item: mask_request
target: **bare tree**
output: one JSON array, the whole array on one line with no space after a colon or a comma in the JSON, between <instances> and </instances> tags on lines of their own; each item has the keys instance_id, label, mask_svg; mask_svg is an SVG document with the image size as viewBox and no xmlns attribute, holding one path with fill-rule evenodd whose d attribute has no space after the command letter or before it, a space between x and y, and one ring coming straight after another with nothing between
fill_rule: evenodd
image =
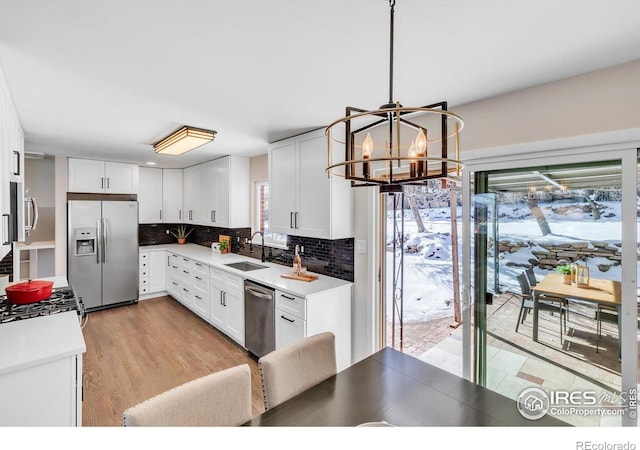
<instances>
[{"instance_id":1,"label":"bare tree","mask_svg":"<svg viewBox=\"0 0 640 450\"><path fill-rule=\"evenodd\" d=\"M538 205L537 198L533 195L529 195L526 200L526 204L530 209L540 228L543 237L552 233L550 227L542 209Z\"/></svg>"},{"instance_id":2,"label":"bare tree","mask_svg":"<svg viewBox=\"0 0 640 450\"><path fill-rule=\"evenodd\" d=\"M426 231L426 230L418 209L418 196L420 195L421 187L417 186L405 186L404 191L405 197L413 214L416 224L418 233L422 233Z\"/></svg>"}]
</instances>

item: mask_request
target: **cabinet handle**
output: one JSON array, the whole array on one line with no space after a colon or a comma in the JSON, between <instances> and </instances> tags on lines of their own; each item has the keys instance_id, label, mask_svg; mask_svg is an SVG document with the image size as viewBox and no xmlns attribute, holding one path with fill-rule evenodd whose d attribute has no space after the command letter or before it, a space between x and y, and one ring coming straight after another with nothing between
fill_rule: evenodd
<instances>
[{"instance_id":1,"label":"cabinet handle","mask_svg":"<svg viewBox=\"0 0 640 450\"><path fill-rule=\"evenodd\" d=\"M172 281L172 283L173 285L177 286L177 283Z\"/></svg>"},{"instance_id":2,"label":"cabinet handle","mask_svg":"<svg viewBox=\"0 0 640 450\"><path fill-rule=\"evenodd\" d=\"M17 165L16 163L16 168L17 168L15 172L13 172L14 175L19 176L21 171L20 162L20 152L14 150L13 153L17 157L16 159Z\"/></svg>"},{"instance_id":3,"label":"cabinet handle","mask_svg":"<svg viewBox=\"0 0 640 450\"><path fill-rule=\"evenodd\" d=\"M217 211L213 210L211 212L211 222L216 222L216 212Z\"/></svg>"},{"instance_id":4,"label":"cabinet handle","mask_svg":"<svg viewBox=\"0 0 640 450\"><path fill-rule=\"evenodd\" d=\"M185 288L182 289L186 292L189 292L189 290Z\"/></svg>"},{"instance_id":5,"label":"cabinet handle","mask_svg":"<svg viewBox=\"0 0 640 450\"><path fill-rule=\"evenodd\" d=\"M189 274L189 271L183 270L184 273Z\"/></svg>"},{"instance_id":6,"label":"cabinet handle","mask_svg":"<svg viewBox=\"0 0 640 450\"><path fill-rule=\"evenodd\" d=\"M223 303L222 296L223 298L223 293L224 292L220 291L220 305L224 306Z\"/></svg>"},{"instance_id":7,"label":"cabinet handle","mask_svg":"<svg viewBox=\"0 0 640 450\"><path fill-rule=\"evenodd\" d=\"M223 292L223 306L227 307L225 306L227 306L226 301L226 292Z\"/></svg>"},{"instance_id":8,"label":"cabinet handle","mask_svg":"<svg viewBox=\"0 0 640 450\"><path fill-rule=\"evenodd\" d=\"M180 208L179 213L179 220L182 220L182 212Z\"/></svg>"},{"instance_id":9,"label":"cabinet handle","mask_svg":"<svg viewBox=\"0 0 640 450\"><path fill-rule=\"evenodd\" d=\"M107 184L107 189L111 188L110 187L110 178L108 177L106 178Z\"/></svg>"},{"instance_id":10,"label":"cabinet handle","mask_svg":"<svg viewBox=\"0 0 640 450\"><path fill-rule=\"evenodd\" d=\"M3 214L2 216L7 218L7 240L3 241L2 245L11 245L12 233L12 225L11 214Z\"/></svg>"},{"instance_id":11,"label":"cabinet handle","mask_svg":"<svg viewBox=\"0 0 640 450\"><path fill-rule=\"evenodd\" d=\"M295 213L295 228L298 229L298 214L300 213L296 212Z\"/></svg>"},{"instance_id":12,"label":"cabinet handle","mask_svg":"<svg viewBox=\"0 0 640 450\"><path fill-rule=\"evenodd\" d=\"M195 279L200 280L202 280L202 278L198 276L195 276Z\"/></svg>"},{"instance_id":13,"label":"cabinet handle","mask_svg":"<svg viewBox=\"0 0 640 450\"><path fill-rule=\"evenodd\" d=\"M104 177L101 177L101 189L104 189Z\"/></svg>"},{"instance_id":14,"label":"cabinet handle","mask_svg":"<svg viewBox=\"0 0 640 450\"><path fill-rule=\"evenodd\" d=\"M290 228L294 228L293 224L293 220L294 212L290 212Z\"/></svg>"},{"instance_id":15,"label":"cabinet handle","mask_svg":"<svg viewBox=\"0 0 640 450\"><path fill-rule=\"evenodd\" d=\"M162 220L162 210L160 210L159 213L159 220Z\"/></svg>"},{"instance_id":16,"label":"cabinet handle","mask_svg":"<svg viewBox=\"0 0 640 450\"><path fill-rule=\"evenodd\" d=\"M281 315L281 319L283 319L291 323L293 323L296 321L294 320L293 320Z\"/></svg>"},{"instance_id":17,"label":"cabinet handle","mask_svg":"<svg viewBox=\"0 0 640 450\"><path fill-rule=\"evenodd\" d=\"M291 301L294 301L295 299L294 297L290 297L286 295L282 294L281 293L281 297L287 299Z\"/></svg>"},{"instance_id":18,"label":"cabinet handle","mask_svg":"<svg viewBox=\"0 0 640 450\"><path fill-rule=\"evenodd\" d=\"M201 264L196 262L195 265L200 267L203 265Z\"/></svg>"},{"instance_id":19,"label":"cabinet handle","mask_svg":"<svg viewBox=\"0 0 640 450\"><path fill-rule=\"evenodd\" d=\"M189 210L189 220L193 220L192 218L192 214L193 210Z\"/></svg>"},{"instance_id":20,"label":"cabinet handle","mask_svg":"<svg viewBox=\"0 0 640 450\"><path fill-rule=\"evenodd\" d=\"M202 297L201 297L197 295L195 295L196 298L200 300L202 300Z\"/></svg>"},{"instance_id":21,"label":"cabinet handle","mask_svg":"<svg viewBox=\"0 0 640 450\"><path fill-rule=\"evenodd\" d=\"M179 267L175 266L172 266L173 269L177 269Z\"/></svg>"}]
</instances>

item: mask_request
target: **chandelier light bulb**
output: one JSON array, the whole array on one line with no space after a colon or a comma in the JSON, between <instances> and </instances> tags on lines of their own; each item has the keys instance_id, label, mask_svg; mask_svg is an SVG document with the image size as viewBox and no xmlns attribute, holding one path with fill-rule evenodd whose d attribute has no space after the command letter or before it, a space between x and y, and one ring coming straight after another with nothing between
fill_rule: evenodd
<instances>
[{"instance_id":1,"label":"chandelier light bulb","mask_svg":"<svg viewBox=\"0 0 640 450\"><path fill-rule=\"evenodd\" d=\"M362 158L364 159L368 159L371 157L373 149L373 140L370 135L370 133L367 133L367 135L363 142L362 147Z\"/></svg>"},{"instance_id":2,"label":"chandelier light bulb","mask_svg":"<svg viewBox=\"0 0 640 450\"><path fill-rule=\"evenodd\" d=\"M415 143L416 151L418 156L423 157L426 155L427 145L427 141L426 136L423 130L421 128L416 138Z\"/></svg>"},{"instance_id":3,"label":"chandelier light bulb","mask_svg":"<svg viewBox=\"0 0 640 450\"><path fill-rule=\"evenodd\" d=\"M408 156L410 158L416 158L417 156L417 152L415 146L415 141L412 141L409 149Z\"/></svg>"}]
</instances>

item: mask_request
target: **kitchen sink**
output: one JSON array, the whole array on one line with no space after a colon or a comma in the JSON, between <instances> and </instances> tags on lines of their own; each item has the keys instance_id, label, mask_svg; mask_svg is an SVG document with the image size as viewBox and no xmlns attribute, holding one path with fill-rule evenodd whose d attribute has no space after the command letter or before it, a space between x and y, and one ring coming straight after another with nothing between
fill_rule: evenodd
<instances>
[{"instance_id":1,"label":"kitchen sink","mask_svg":"<svg viewBox=\"0 0 640 450\"><path fill-rule=\"evenodd\" d=\"M267 268L267 266L256 264L249 262L243 261L241 262L232 263L224 264L224 265L238 270L245 271L249 271Z\"/></svg>"}]
</instances>

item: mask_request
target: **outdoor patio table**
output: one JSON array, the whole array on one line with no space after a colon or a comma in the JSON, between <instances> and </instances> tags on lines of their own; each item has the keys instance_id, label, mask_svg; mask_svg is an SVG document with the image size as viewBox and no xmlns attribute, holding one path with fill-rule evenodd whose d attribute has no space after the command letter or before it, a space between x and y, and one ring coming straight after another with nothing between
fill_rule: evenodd
<instances>
[{"instance_id":1,"label":"outdoor patio table","mask_svg":"<svg viewBox=\"0 0 640 450\"><path fill-rule=\"evenodd\" d=\"M588 287L578 287L575 285L564 284L562 274L551 273L544 277L533 289L533 299L534 303L533 314L533 340L538 342L538 298L540 294L558 297L579 299L597 304L609 306L616 308L618 315L618 338L620 343L621 333L620 319L621 315L621 283L618 281L594 278L590 278Z\"/></svg>"}]
</instances>

